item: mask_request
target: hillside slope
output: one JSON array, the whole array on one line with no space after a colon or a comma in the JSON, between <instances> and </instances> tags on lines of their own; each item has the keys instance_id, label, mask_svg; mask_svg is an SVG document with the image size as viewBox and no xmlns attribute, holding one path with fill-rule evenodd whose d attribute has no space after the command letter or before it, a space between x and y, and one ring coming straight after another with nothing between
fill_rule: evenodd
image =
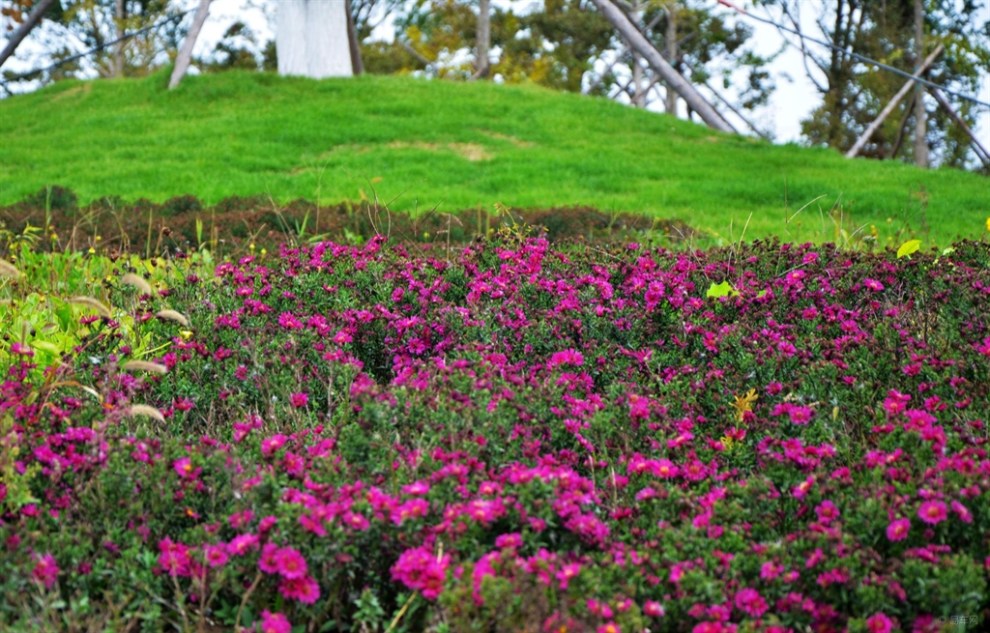
<instances>
[{"instance_id":1,"label":"hillside slope","mask_svg":"<svg viewBox=\"0 0 990 633\"><path fill-rule=\"evenodd\" d=\"M526 208L582 205L608 212L628 211L681 220L725 238L750 238L774 233L791 240L835 239L838 216L849 233L876 225L882 236L909 235L938 242L981 235L990 206L990 182L980 176L952 171L923 171L904 164L845 159L832 151L771 144L717 133L701 126L591 98L534 88L376 77L316 81L253 73L229 73L187 78L178 91L165 91L166 75L158 74L146 79L59 83L37 93L0 100L0 205L11 204L51 183L69 187L85 202L107 196L158 201L189 193L211 204L231 195L264 195L281 204L300 197L326 204L376 198L395 211L491 209L494 204Z\"/></svg>"}]
</instances>

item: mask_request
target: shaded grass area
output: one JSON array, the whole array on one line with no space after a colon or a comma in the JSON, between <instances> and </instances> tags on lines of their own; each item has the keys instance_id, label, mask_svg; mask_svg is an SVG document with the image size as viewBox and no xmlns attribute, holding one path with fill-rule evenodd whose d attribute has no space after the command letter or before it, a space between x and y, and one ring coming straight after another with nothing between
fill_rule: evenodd
<instances>
[{"instance_id":1,"label":"shaded grass area","mask_svg":"<svg viewBox=\"0 0 990 633\"><path fill-rule=\"evenodd\" d=\"M9 205L53 183L71 188L84 204L107 196L158 201L189 193L210 205L230 196L261 196L281 205L302 197L322 205L364 200L415 214L435 209L444 212L504 205L517 208L592 207L605 213L630 212L683 221L725 240L777 234L785 240L840 241L867 234L876 225L880 240L919 236L938 243L979 235L990 206L990 187L984 177L953 171L924 171L902 164L845 159L830 150L780 146L723 134L667 116L633 110L608 101L528 87L422 81L403 77L368 77L317 81L253 73L231 73L187 78L179 90L167 92L163 73L146 79L60 83L39 92L0 101L0 203Z\"/></svg>"}]
</instances>

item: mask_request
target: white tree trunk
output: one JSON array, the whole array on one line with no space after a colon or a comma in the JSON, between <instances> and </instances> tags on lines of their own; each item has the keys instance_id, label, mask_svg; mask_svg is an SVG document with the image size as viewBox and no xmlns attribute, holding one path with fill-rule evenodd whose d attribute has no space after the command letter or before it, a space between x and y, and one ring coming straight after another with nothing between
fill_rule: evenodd
<instances>
[{"instance_id":1,"label":"white tree trunk","mask_svg":"<svg viewBox=\"0 0 990 633\"><path fill-rule=\"evenodd\" d=\"M279 8L276 41L279 75L297 75L315 78L353 76L347 24L346 0L279 0Z\"/></svg>"},{"instance_id":2,"label":"white tree trunk","mask_svg":"<svg viewBox=\"0 0 990 633\"><path fill-rule=\"evenodd\" d=\"M925 88L919 83L916 87L915 108L916 127L915 132L915 145L914 156L916 165L920 167L928 167L929 162L927 136L927 114L924 100ZM921 60L924 53L924 20L925 16L923 0L914 0L914 25L915 29L914 38L915 56L917 60ZM919 69L916 74L922 74Z\"/></svg>"},{"instance_id":3,"label":"white tree trunk","mask_svg":"<svg viewBox=\"0 0 990 633\"><path fill-rule=\"evenodd\" d=\"M170 78L168 89L171 90L178 86L187 71L191 61L192 52L202 27L208 16L210 4L213 0L200 0L200 4L197 9L193 22L177 56L174 68Z\"/></svg>"}]
</instances>

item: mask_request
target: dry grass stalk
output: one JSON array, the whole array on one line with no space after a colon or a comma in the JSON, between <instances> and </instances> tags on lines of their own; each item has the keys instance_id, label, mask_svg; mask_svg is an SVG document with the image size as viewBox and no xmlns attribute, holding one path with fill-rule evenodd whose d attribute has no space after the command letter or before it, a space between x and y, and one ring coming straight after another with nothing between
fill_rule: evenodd
<instances>
[{"instance_id":1,"label":"dry grass stalk","mask_svg":"<svg viewBox=\"0 0 990 633\"><path fill-rule=\"evenodd\" d=\"M133 416L140 416L149 417L163 423L165 422L165 418L161 411L154 407L142 404L135 404L130 407L128 411L128 415Z\"/></svg>"},{"instance_id":2,"label":"dry grass stalk","mask_svg":"<svg viewBox=\"0 0 990 633\"><path fill-rule=\"evenodd\" d=\"M189 327L189 321L182 313L169 309L165 309L156 313L156 316L162 319L170 320L178 323L184 327Z\"/></svg>"},{"instance_id":3,"label":"dry grass stalk","mask_svg":"<svg viewBox=\"0 0 990 633\"><path fill-rule=\"evenodd\" d=\"M109 308L105 304L94 298L83 296L78 296L70 299L69 301L76 304L83 305L92 309L102 316L109 319L112 318L112 314Z\"/></svg>"},{"instance_id":4,"label":"dry grass stalk","mask_svg":"<svg viewBox=\"0 0 990 633\"><path fill-rule=\"evenodd\" d=\"M14 266L10 263L4 260L0 259L0 276L16 279L21 276L21 272Z\"/></svg>"},{"instance_id":5,"label":"dry grass stalk","mask_svg":"<svg viewBox=\"0 0 990 633\"><path fill-rule=\"evenodd\" d=\"M142 277L133 273L126 273L121 279L121 283L132 286L144 295L153 295L153 290L149 283Z\"/></svg>"},{"instance_id":6,"label":"dry grass stalk","mask_svg":"<svg viewBox=\"0 0 990 633\"><path fill-rule=\"evenodd\" d=\"M166 374L168 370L166 366L162 364L148 361L136 360L132 360L122 364L122 369L129 372L140 372L142 371L154 373L162 375Z\"/></svg>"}]
</instances>

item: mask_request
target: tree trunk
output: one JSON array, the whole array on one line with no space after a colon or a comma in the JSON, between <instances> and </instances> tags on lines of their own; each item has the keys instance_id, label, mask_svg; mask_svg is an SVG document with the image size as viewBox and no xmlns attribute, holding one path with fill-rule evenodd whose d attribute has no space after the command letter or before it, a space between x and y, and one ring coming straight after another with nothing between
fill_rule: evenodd
<instances>
[{"instance_id":1,"label":"tree trunk","mask_svg":"<svg viewBox=\"0 0 990 633\"><path fill-rule=\"evenodd\" d=\"M678 52L676 14L673 4L668 4L667 9L667 20L665 32L665 44L667 61L676 69ZM665 109L667 113L676 116L677 112L677 93L668 86L666 87Z\"/></svg>"},{"instance_id":2,"label":"tree trunk","mask_svg":"<svg viewBox=\"0 0 990 633\"><path fill-rule=\"evenodd\" d=\"M168 87L169 90L173 89L178 86L187 71L191 60L192 52L201 29L207 18L212 0L200 0L193 22L178 54Z\"/></svg>"},{"instance_id":3,"label":"tree trunk","mask_svg":"<svg viewBox=\"0 0 990 633\"><path fill-rule=\"evenodd\" d=\"M609 0L593 0L595 4L629 44L634 51L641 55L660 76L663 81L683 98L691 109L695 110L706 124L717 130L733 133L737 132L732 125L719 114L717 110L699 93L697 89L674 69L626 16Z\"/></svg>"},{"instance_id":4,"label":"tree trunk","mask_svg":"<svg viewBox=\"0 0 990 633\"><path fill-rule=\"evenodd\" d=\"M916 165L922 167L928 167L927 116L924 100L925 88L919 84L915 87L915 135L914 156ZM923 0L914 0L914 38L915 56L917 63L916 74L921 74L920 64L924 54L924 11Z\"/></svg>"},{"instance_id":5,"label":"tree trunk","mask_svg":"<svg viewBox=\"0 0 990 633\"><path fill-rule=\"evenodd\" d=\"M360 51L360 44L358 40L351 7L351 0L345 0L345 8L347 19L348 40L352 64L352 73L356 76L364 73L363 62Z\"/></svg>"},{"instance_id":6,"label":"tree trunk","mask_svg":"<svg viewBox=\"0 0 990 633\"><path fill-rule=\"evenodd\" d=\"M124 73L124 49L126 42L123 38L125 34L126 28L125 21L127 17L125 0L115 0L115 26L117 43L114 48L112 67L112 75L115 77L122 77Z\"/></svg>"},{"instance_id":7,"label":"tree trunk","mask_svg":"<svg viewBox=\"0 0 990 633\"><path fill-rule=\"evenodd\" d=\"M338 1L310 0L279 0L276 39L279 75L296 75L314 78L341 76L353 76L353 66L350 51L345 3Z\"/></svg>"},{"instance_id":8,"label":"tree trunk","mask_svg":"<svg viewBox=\"0 0 990 633\"><path fill-rule=\"evenodd\" d=\"M879 127L896 106L912 88L915 83L914 79L911 79L901 88L884 108L877 117L867 128L855 143L844 155L848 158L853 158L859 153ZM944 49L943 45L939 44L937 48L923 61L917 72L917 76L922 75Z\"/></svg>"},{"instance_id":9,"label":"tree trunk","mask_svg":"<svg viewBox=\"0 0 990 633\"><path fill-rule=\"evenodd\" d=\"M11 35L6 45L0 54L0 68L4 64L7 59L11 57L19 45L26 37L41 21L43 16L54 3L55 0L42 0L35 4L26 21L20 25L16 31Z\"/></svg>"},{"instance_id":10,"label":"tree trunk","mask_svg":"<svg viewBox=\"0 0 990 633\"><path fill-rule=\"evenodd\" d=\"M490 62L489 58L490 52L491 33L490 28L490 0L480 0L477 24L477 40L474 78L484 78L488 76L490 69Z\"/></svg>"}]
</instances>

